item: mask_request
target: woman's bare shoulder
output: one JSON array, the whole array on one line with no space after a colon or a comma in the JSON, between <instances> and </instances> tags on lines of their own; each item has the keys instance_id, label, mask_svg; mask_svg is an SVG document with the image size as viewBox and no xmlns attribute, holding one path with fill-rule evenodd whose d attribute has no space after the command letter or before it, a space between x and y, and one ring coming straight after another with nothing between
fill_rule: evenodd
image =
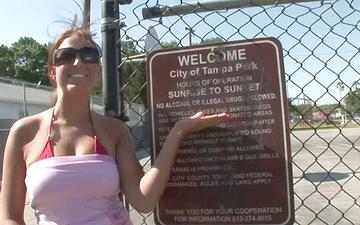
<instances>
[{"instance_id":1,"label":"woman's bare shoulder","mask_svg":"<svg viewBox=\"0 0 360 225\"><path fill-rule=\"evenodd\" d=\"M51 112L45 111L40 113L22 118L18 120L14 123L10 129L7 139L5 147L5 152L11 152L10 154L19 156L23 156L24 150L24 146L25 146L34 141L34 139L38 133L41 126L45 126L43 122L49 113L51 117Z\"/></svg>"},{"instance_id":2,"label":"woman's bare shoulder","mask_svg":"<svg viewBox=\"0 0 360 225\"><path fill-rule=\"evenodd\" d=\"M107 134L108 137L111 137L112 140L116 140L116 145L119 143L128 144L132 142L132 138L129 130L127 124L123 121L117 118L110 117L108 116L98 115L98 121L100 122L100 126L102 131Z\"/></svg>"},{"instance_id":3,"label":"woman's bare shoulder","mask_svg":"<svg viewBox=\"0 0 360 225\"><path fill-rule=\"evenodd\" d=\"M128 129L126 123L121 120L120 119L107 116L102 115L95 113L97 119L100 123L102 127L106 128L106 130L109 130L113 132L115 131L120 132L128 132Z\"/></svg>"},{"instance_id":4,"label":"woman's bare shoulder","mask_svg":"<svg viewBox=\"0 0 360 225\"><path fill-rule=\"evenodd\" d=\"M50 109L39 113L25 117L18 120L13 124L10 130L10 135L14 135L22 137L28 136L32 136L33 133L38 131L43 121L51 114L51 110Z\"/></svg>"}]
</instances>

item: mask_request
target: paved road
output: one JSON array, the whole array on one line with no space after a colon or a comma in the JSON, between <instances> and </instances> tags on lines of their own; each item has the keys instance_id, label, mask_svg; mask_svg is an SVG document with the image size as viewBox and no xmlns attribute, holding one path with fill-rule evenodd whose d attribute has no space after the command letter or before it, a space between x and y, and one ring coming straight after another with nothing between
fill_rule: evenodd
<instances>
[{"instance_id":1,"label":"paved road","mask_svg":"<svg viewBox=\"0 0 360 225\"><path fill-rule=\"evenodd\" d=\"M292 136L291 140L293 159L293 168L295 197L296 219L301 225L306 224L329 224L360 224L360 209L359 205L360 195L360 128L349 128L341 130L338 129L331 129L312 131L307 131L295 132ZM345 218L341 217L343 212Z\"/></svg>"},{"instance_id":2,"label":"paved road","mask_svg":"<svg viewBox=\"0 0 360 225\"><path fill-rule=\"evenodd\" d=\"M293 132L291 136L291 141L293 160L293 168L295 199L296 219L297 223L302 225L309 224L360 224L360 156L360 128L349 128L340 130L338 129L310 130ZM141 215L131 209L130 214L135 225L145 224L150 225L154 224L152 214L146 215ZM26 205L26 210L25 214L27 225L36 225L36 222L32 214L32 210ZM140 162L144 164L149 161L149 157L142 153ZM345 218L341 217L343 213Z\"/></svg>"}]
</instances>

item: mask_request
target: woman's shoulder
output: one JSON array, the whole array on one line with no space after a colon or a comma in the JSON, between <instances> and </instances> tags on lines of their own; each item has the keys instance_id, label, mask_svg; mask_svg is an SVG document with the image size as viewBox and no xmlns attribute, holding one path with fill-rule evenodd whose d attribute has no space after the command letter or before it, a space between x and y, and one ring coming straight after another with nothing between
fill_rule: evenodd
<instances>
[{"instance_id":1,"label":"woman's shoulder","mask_svg":"<svg viewBox=\"0 0 360 225\"><path fill-rule=\"evenodd\" d=\"M22 136L25 135L29 135L33 132L38 130L45 119L51 116L51 109L48 109L48 110L32 115L25 117L22 118L16 121L12 126L10 130L10 134L18 135Z\"/></svg>"},{"instance_id":2,"label":"woman's shoulder","mask_svg":"<svg viewBox=\"0 0 360 225\"><path fill-rule=\"evenodd\" d=\"M116 118L108 116L101 115L94 112L97 125L101 127L101 130L105 131L107 133L112 136L114 135L119 137L128 136L129 132L128 128L125 122L121 120L118 118Z\"/></svg>"},{"instance_id":3,"label":"woman's shoulder","mask_svg":"<svg viewBox=\"0 0 360 225\"><path fill-rule=\"evenodd\" d=\"M96 120L102 124L102 125L107 127L108 128L126 129L127 129L127 127L126 123L121 120L121 119L113 117L107 116L102 115L95 112L94 113L95 117L96 115Z\"/></svg>"}]
</instances>

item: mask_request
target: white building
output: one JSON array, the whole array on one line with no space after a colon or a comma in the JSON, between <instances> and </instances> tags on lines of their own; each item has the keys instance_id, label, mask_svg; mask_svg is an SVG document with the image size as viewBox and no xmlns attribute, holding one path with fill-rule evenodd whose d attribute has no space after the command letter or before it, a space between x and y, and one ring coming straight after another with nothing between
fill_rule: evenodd
<instances>
[{"instance_id":1,"label":"white building","mask_svg":"<svg viewBox=\"0 0 360 225\"><path fill-rule=\"evenodd\" d=\"M35 114L49 108L50 104L51 89L41 89L27 86L24 84L16 84L4 83L0 82L0 119L9 119L16 120L24 116L24 113L26 110L26 114L29 115Z\"/></svg>"},{"instance_id":2,"label":"white building","mask_svg":"<svg viewBox=\"0 0 360 225\"><path fill-rule=\"evenodd\" d=\"M0 167L0 178L2 173L2 166L3 152L8 134L10 128L15 121L21 118L25 115L32 115L38 113L47 109L52 106L50 105L51 93L51 88L44 86L37 86L37 85L13 79L9 79L0 77ZM103 113L102 98L98 97L94 97L91 105L93 110L97 111L99 113ZM95 102L98 104L100 105L96 105Z\"/></svg>"}]
</instances>

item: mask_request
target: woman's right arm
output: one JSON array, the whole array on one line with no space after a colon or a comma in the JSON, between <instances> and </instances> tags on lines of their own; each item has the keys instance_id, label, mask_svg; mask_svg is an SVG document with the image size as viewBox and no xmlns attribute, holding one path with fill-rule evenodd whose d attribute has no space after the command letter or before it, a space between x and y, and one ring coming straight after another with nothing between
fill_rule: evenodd
<instances>
[{"instance_id":1,"label":"woman's right arm","mask_svg":"<svg viewBox=\"0 0 360 225\"><path fill-rule=\"evenodd\" d=\"M26 171L26 166L23 155L23 148L26 137L24 130L22 129L21 122L17 121L12 127L9 133L4 152L3 171L1 193L1 216L0 225L24 225L24 207L26 195L25 177Z\"/></svg>"}]
</instances>

